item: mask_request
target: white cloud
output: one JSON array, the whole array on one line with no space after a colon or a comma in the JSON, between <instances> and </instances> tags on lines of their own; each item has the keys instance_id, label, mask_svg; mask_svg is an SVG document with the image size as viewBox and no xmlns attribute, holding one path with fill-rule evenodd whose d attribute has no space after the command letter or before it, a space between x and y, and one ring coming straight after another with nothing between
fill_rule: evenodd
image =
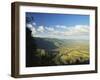
<instances>
[{"instance_id":1,"label":"white cloud","mask_svg":"<svg viewBox=\"0 0 100 80\"><path fill-rule=\"evenodd\" d=\"M75 25L77 26L69 27L69 31L68 32L72 35L82 35L83 34L84 35L89 33L89 26L83 25Z\"/></svg>"},{"instance_id":2,"label":"white cloud","mask_svg":"<svg viewBox=\"0 0 100 80\"><path fill-rule=\"evenodd\" d=\"M60 25L56 25L55 27L59 29L62 28L62 29L66 29L67 27L68 26Z\"/></svg>"},{"instance_id":3,"label":"white cloud","mask_svg":"<svg viewBox=\"0 0 100 80\"><path fill-rule=\"evenodd\" d=\"M32 31L32 35L36 33L36 31L35 27L31 24L27 24L26 26Z\"/></svg>"},{"instance_id":4,"label":"white cloud","mask_svg":"<svg viewBox=\"0 0 100 80\"><path fill-rule=\"evenodd\" d=\"M36 23L34 22L31 24L36 26Z\"/></svg>"},{"instance_id":5,"label":"white cloud","mask_svg":"<svg viewBox=\"0 0 100 80\"><path fill-rule=\"evenodd\" d=\"M33 26L32 31L32 35L35 34L37 33L35 32L37 32L35 28Z\"/></svg>"},{"instance_id":6,"label":"white cloud","mask_svg":"<svg viewBox=\"0 0 100 80\"><path fill-rule=\"evenodd\" d=\"M83 33L88 32L89 32L89 27L84 25L76 25L75 28L76 31L81 32L85 32Z\"/></svg>"},{"instance_id":7,"label":"white cloud","mask_svg":"<svg viewBox=\"0 0 100 80\"><path fill-rule=\"evenodd\" d=\"M62 29L66 29L67 27L62 25L61 27Z\"/></svg>"},{"instance_id":8,"label":"white cloud","mask_svg":"<svg viewBox=\"0 0 100 80\"><path fill-rule=\"evenodd\" d=\"M54 31L54 28L50 27L46 27L44 28L48 31Z\"/></svg>"},{"instance_id":9,"label":"white cloud","mask_svg":"<svg viewBox=\"0 0 100 80\"><path fill-rule=\"evenodd\" d=\"M26 27L30 29L33 27L32 24L26 24Z\"/></svg>"},{"instance_id":10,"label":"white cloud","mask_svg":"<svg viewBox=\"0 0 100 80\"><path fill-rule=\"evenodd\" d=\"M44 26L39 26L37 30L39 32L44 32L45 31Z\"/></svg>"},{"instance_id":11,"label":"white cloud","mask_svg":"<svg viewBox=\"0 0 100 80\"><path fill-rule=\"evenodd\" d=\"M86 35L90 34L89 33L89 26L83 25L77 25L70 27L66 27L64 30L60 28L63 28L59 26L59 27L58 31L56 28L53 32L52 30L52 34L60 36L67 36L65 37L70 36L78 36L83 35L81 36Z\"/></svg>"},{"instance_id":12,"label":"white cloud","mask_svg":"<svg viewBox=\"0 0 100 80\"><path fill-rule=\"evenodd\" d=\"M86 38L87 39L89 35L89 26L85 25L81 25L69 26L70 27L61 25L56 25L53 27L38 26L37 27L35 23L32 23L35 25L29 24L27 24L27 27L32 31L31 35L32 33L32 36L44 37L59 38L73 38L71 39L76 38L76 39L79 38L84 38L82 39Z\"/></svg>"}]
</instances>

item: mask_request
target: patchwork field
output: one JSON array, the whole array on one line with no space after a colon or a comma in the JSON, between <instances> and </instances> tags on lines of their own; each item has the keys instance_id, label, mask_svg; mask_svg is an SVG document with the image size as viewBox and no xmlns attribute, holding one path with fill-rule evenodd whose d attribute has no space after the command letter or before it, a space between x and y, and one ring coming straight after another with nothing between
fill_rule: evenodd
<instances>
[{"instance_id":1,"label":"patchwork field","mask_svg":"<svg viewBox=\"0 0 100 80\"><path fill-rule=\"evenodd\" d=\"M34 64L37 64L39 66L48 66L63 65L70 65L85 64L89 64L89 41L87 40L80 40L64 39L48 38L44 38L34 37L33 42L36 42L34 43L36 48L32 47L34 48L33 51L34 52L35 49L35 52L33 56L33 58L35 57L36 59L36 63Z\"/></svg>"}]
</instances>

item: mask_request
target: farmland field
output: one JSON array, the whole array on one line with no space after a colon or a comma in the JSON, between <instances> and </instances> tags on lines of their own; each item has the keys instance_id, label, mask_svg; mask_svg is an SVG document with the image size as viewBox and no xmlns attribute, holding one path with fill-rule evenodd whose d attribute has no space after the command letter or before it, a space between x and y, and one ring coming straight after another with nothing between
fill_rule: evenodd
<instances>
[{"instance_id":1,"label":"farmland field","mask_svg":"<svg viewBox=\"0 0 100 80\"><path fill-rule=\"evenodd\" d=\"M48 38L44 38L34 37L32 40L32 42L36 42L31 46L34 46L35 43L35 48L33 47L33 58L34 58L36 59L32 61L36 63L34 63L35 65L33 66L49 66L64 65L74 65L85 64L89 64L89 40L78 40L68 39L64 39Z\"/></svg>"}]
</instances>

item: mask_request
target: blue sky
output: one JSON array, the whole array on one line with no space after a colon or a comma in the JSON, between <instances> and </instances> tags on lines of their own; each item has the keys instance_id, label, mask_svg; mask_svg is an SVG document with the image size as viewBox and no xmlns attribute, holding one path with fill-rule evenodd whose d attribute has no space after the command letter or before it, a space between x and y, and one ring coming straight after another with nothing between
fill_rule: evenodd
<instances>
[{"instance_id":1,"label":"blue sky","mask_svg":"<svg viewBox=\"0 0 100 80\"><path fill-rule=\"evenodd\" d=\"M58 38L63 38L70 39L68 38L75 39L88 39L89 37L89 15L83 15L67 14L59 14L43 13L35 13L27 12L26 15L27 17L32 18L29 22L26 23L28 27L32 30L32 35L36 37L43 37ZM59 36L60 34L61 36L61 37Z\"/></svg>"}]
</instances>

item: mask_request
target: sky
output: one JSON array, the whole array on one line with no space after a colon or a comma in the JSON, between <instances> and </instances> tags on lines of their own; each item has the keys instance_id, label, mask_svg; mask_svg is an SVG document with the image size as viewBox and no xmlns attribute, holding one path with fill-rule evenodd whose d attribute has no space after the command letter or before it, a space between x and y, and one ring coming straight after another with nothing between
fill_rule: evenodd
<instances>
[{"instance_id":1,"label":"sky","mask_svg":"<svg viewBox=\"0 0 100 80\"><path fill-rule=\"evenodd\" d=\"M84 15L68 14L60 14L56 13L58 14L48 13L40 13L26 12L26 27L27 27L32 31L31 35L33 36L31 37L36 37L51 38L67 39L89 39L89 15Z\"/></svg>"}]
</instances>

